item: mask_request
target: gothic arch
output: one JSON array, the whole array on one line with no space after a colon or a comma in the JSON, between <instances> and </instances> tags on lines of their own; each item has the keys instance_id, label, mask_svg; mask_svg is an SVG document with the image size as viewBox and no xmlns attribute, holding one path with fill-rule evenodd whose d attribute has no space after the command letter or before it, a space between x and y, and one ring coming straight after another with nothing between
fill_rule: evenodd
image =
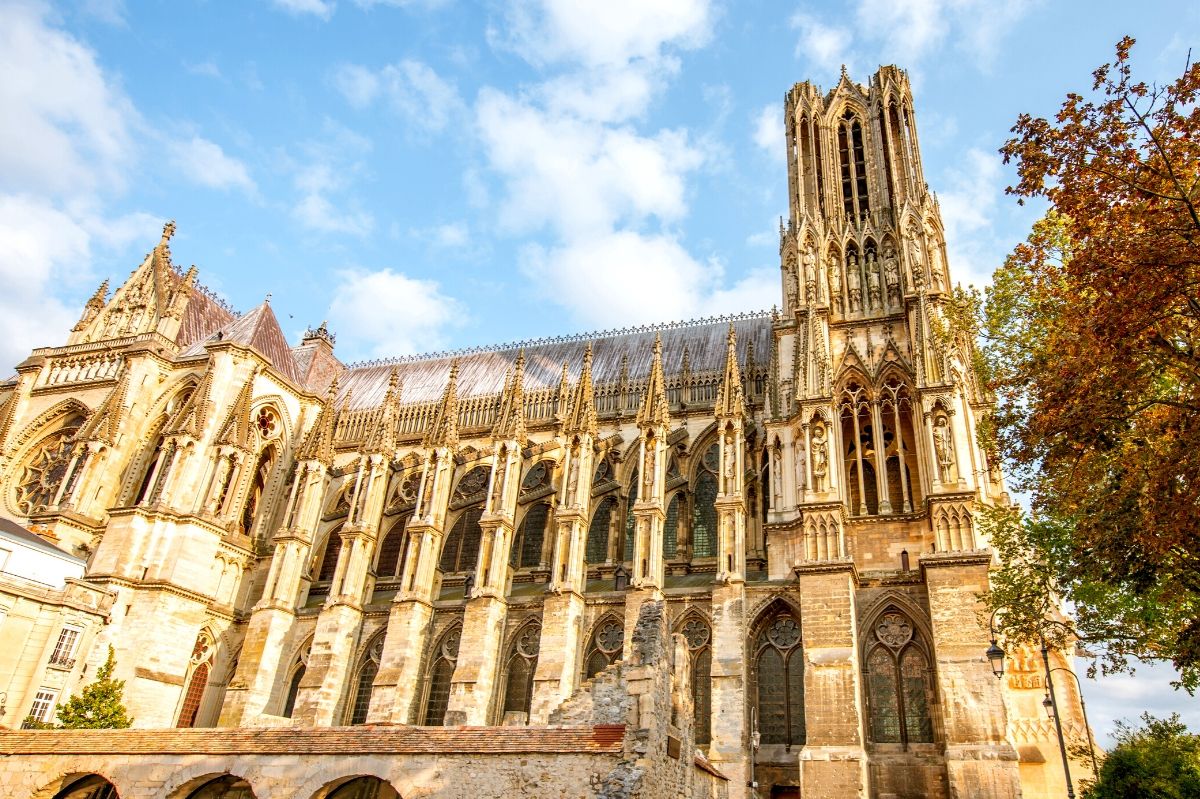
<instances>
[{"instance_id":1,"label":"gothic arch","mask_svg":"<svg viewBox=\"0 0 1200 799\"><path fill-rule=\"evenodd\" d=\"M44 785L32 794L30 799L58 799L71 797L72 790L88 779L94 777L101 779L113 786L115 793L112 799L117 799L121 796L133 796L132 792L124 795L117 786L117 782L108 774L104 772L108 770L102 766L94 768L97 764L89 762L86 769L74 770L65 773Z\"/></svg>"},{"instance_id":2,"label":"gothic arch","mask_svg":"<svg viewBox=\"0 0 1200 799\"><path fill-rule=\"evenodd\" d=\"M19 441L26 442L17 451L12 461L14 468L10 470L5 481L4 501L17 515L28 517L51 505L61 489L64 480L73 480L68 473L76 451L75 434L87 422L87 407L72 398L59 404L40 416L36 427L28 426Z\"/></svg>"},{"instance_id":3,"label":"gothic arch","mask_svg":"<svg viewBox=\"0 0 1200 799\"><path fill-rule=\"evenodd\" d=\"M892 597L890 601L879 601L861 627L859 636L868 739L875 744L933 744L935 740L939 704L934 673L936 668L932 645L933 640L923 614L910 612L911 603Z\"/></svg>"},{"instance_id":4,"label":"gothic arch","mask_svg":"<svg viewBox=\"0 0 1200 799\"><path fill-rule=\"evenodd\" d=\"M240 781L249 786L252 798L258 796L249 780L237 773L213 769L217 765L211 759L207 762L184 768L174 774L164 785L164 789L161 795L169 799L190 799L220 797L221 793L203 794L205 788L215 787L221 780Z\"/></svg>"},{"instance_id":5,"label":"gothic arch","mask_svg":"<svg viewBox=\"0 0 1200 799\"><path fill-rule=\"evenodd\" d=\"M79 415L85 421L94 411L77 399L71 397L61 401L40 414L31 422L24 426L15 441L15 449L19 449L23 445L37 439L41 439L48 432L52 432L51 427L64 419L68 419L73 415ZM19 457L25 453L18 453Z\"/></svg>"},{"instance_id":6,"label":"gothic arch","mask_svg":"<svg viewBox=\"0 0 1200 799\"><path fill-rule=\"evenodd\" d=\"M498 688L497 707L500 715L497 721L502 724L507 723L511 713L522 714L527 724L530 711L533 689L533 680L540 654L541 620L531 615L523 620L504 644Z\"/></svg>"},{"instance_id":7,"label":"gothic arch","mask_svg":"<svg viewBox=\"0 0 1200 799\"><path fill-rule=\"evenodd\" d=\"M777 595L765 604L750 627L747 643L750 680L747 696L759 719L761 739L764 745L783 745L785 751L804 745L806 738L804 677L805 663L801 621L802 617L788 601Z\"/></svg>"},{"instance_id":8,"label":"gothic arch","mask_svg":"<svg viewBox=\"0 0 1200 799\"><path fill-rule=\"evenodd\" d=\"M549 557L546 551L548 544L552 544L554 536L553 529L554 510L549 495L544 496L517 508L517 516L514 520L513 534L510 550L510 564L514 569L527 568L536 568L547 564Z\"/></svg>"},{"instance_id":9,"label":"gothic arch","mask_svg":"<svg viewBox=\"0 0 1200 799\"><path fill-rule=\"evenodd\" d=\"M681 615L672 629L674 633L681 634L687 643L692 673L691 685L694 714L694 724L695 742L700 745L708 744L711 739L711 669L714 646L711 619L697 608L690 608Z\"/></svg>"},{"instance_id":10,"label":"gothic arch","mask_svg":"<svg viewBox=\"0 0 1200 799\"><path fill-rule=\"evenodd\" d=\"M452 679L461 644L462 622L456 619L437 638L426 659L424 700L421 711L421 725L426 726L443 726L448 708Z\"/></svg>"},{"instance_id":11,"label":"gothic arch","mask_svg":"<svg viewBox=\"0 0 1200 799\"><path fill-rule=\"evenodd\" d=\"M361 795L352 790L360 783L367 783L363 787L371 792L360 794L364 797L369 796L373 799L400 799L401 794L394 784L385 777L365 770L354 774L343 776L330 781L326 775L318 776L302 787L296 789L294 796L315 799L357 799Z\"/></svg>"},{"instance_id":12,"label":"gothic arch","mask_svg":"<svg viewBox=\"0 0 1200 799\"><path fill-rule=\"evenodd\" d=\"M593 624L584 640L584 649L582 661L583 679L589 679L613 663L623 659L624 618L615 611L610 610L603 613ZM615 631L619 631L620 635L616 636Z\"/></svg>"},{"instance_id":13,"label":"gothic arch","mask_svg":"<svg viewBox=\"0 0 1200 799\"><path fill-rule=\"evenodd\" d=\"M385 642L386 626L368 637L365 644L360 647L353 661L356 665L350 685L350 696L346 704L346 724L353 725L365 724L375 680L382 658L382 650Z\"/></svg>"}]
</instances>

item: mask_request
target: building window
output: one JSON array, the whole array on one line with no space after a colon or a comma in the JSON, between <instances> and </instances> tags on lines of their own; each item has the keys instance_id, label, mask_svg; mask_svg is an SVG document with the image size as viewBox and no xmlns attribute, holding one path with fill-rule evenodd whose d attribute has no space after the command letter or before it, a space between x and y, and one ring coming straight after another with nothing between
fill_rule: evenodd
<instances>
[{"instance_id":1,"label":"building window","mask_svg":"<svg viewBox=\"0 0 1200 799\"><path fill-rule=\"evenodd\" d=\"M445 573L453 573L474 570L477 562L482 531L479 522L483 513L483 505L479 504L469 508L461 514L443 543L439 567Z\"/></svg>"},{"instance_id":2,"label":"building window","mask_svg":"<svg viewBox=\"0 0 1200 799\"><path fill-rule=\"evenodd\" d=\"M692 523L693 547L693 557L714 557L716 553L717 529L717 518L715 503L718 491L717 474L719 463L719 445L714 442L704 453L695 480Z\"/></svg>"},{"instance_id":3,"label":"building window","mask_svg":"<svg viewBox=\"0 0 1200 799\"><path fill-rule=\"evenodd\" d=\"M378 673L379 665L381 661L384 642L384 635L378 634L369 647L359 670L353 705L350 718L349 725L360 725L366 723L374 680Z\"/></svg>"},{"instance_id":4,"label":"building window","mask_svg":"<svg viewBox=\"0 0 1200 799\"><path fill-rule=\"evenodd\" d=\"M663 554L664 560L676 558L678 548L678 522L680 503L680 495L678 491L672 498L667 509L663 531Z\"/></svg>"},{"instance_id":5,"label":"building window","mask_svg":"<svg viewBox=\"0 0 1200 799\"><path fill-rule=\"evenodd\" d=\"M257 460L241 518L241 531L246 535L250 535L253 531L253 526L262 502L263 495L266 489L267 483L274 466L275 454L275 449L274 445L269 445L263 451ZM264 408L259 417L260 422L267 412Z\"/></svg>"},{"instance_id":6,"label":"building window","mask_svg":"<svg viewBox=\"0 0 1200 799\"><path fill-rule=\"evenodd\" d=\"M611 518L616 506L616 499L607 496L599 505L593 514L588 533L585 554L586 561L591 564L601 564L608 560L609 535Z\"/></svg>"},{"instance_id":7,"label":"building window","mask_svg":"<svg viewBox=\"0 0 1200 799\"><path fill-rule=\"evenodd\" d=\"M781 744L788 748L805 743L803 652L800 625L789 613L783 612L776 616L762 627L755 640L756 703L762 744Z\"/></svg>"},{"instance_id":8,"label":"building window","mask_svg":"<svg viewBox=\"0 0 1200 799\"><path fill-rule=\"evenodd\" d=\"M36 693L28 715L27 724L22 726L31 726L28 721L47 723L51 721L51 712L54 706L57 695L56 691L46 688L41 688Z\"/></svg>"},{"instance_id":9,"label":"building window","mask_svg":"<svg viewBox=\"0 0 1200 799\"><path fill-rule=\"evenodd\" d=\"M306 667L303 662L294 670L288 689L281 715L287 718L292 718L295 707L301 682L306 672Z\"/></svg>"},{"instance_id":10,"label":"building window","mask_svg":"<svg viewBox=\"0 0 1200 799\"><path fill-rule=\"evenodd\" d=\"M535 623L528 623L520 630L513 644L512 649L506 664L507 674L504 699L502 706L506 716L510 713L523 714L526 724L530 713L534 675L537 665L540 643L541 627Z\"/></svg>"},{"instance_id":11,"label":"building window","mask_svg":"<svg viewBox=\"0 0 1200 799\"><path fill-rule=\"evenodd\" d=\"M434 650L434 659L431 665L429 687L423 723L427 726L443 726L445 719L453 675L459 650L461 631L456 628L444 634Z\"/></svg>"},{"instance_id":12,"label":"building window","mask_svg":"<svg viewBox=\"0 0 1200 799\"><path fill-rule=\"evenodd\" d=\"M692 669L692 694L695 724L694 736L696 745L710 744L711 735L711 631L707 623L699 616L693 615L688 618L680 629L688 645Z\"/></svg>"},{"instance_id":13,"label":"building window","mask_svg":"<svg viewBox=\"0 0 1200 799\"><path fill-rule=\"evenodd\" d=\"M327 542L317 574L317 581L330 581L334 577L342 543L339 529L335 529L328 535Z\"/></svg>"},{"instance_id":14,"label":"building window","mask_svg":"<svg viewBox=\"0 0 1200 799\"><path fill-rule=\"evenodd\" d=\"M623 559L626 563L633 561L635 520L634 515L634 507L637 501L639 482L639 471L635 468L631 475L629 492L625 512Z\"/></svg>"},{"instance_id":15,"label":"building window","mask_svg":"<svg viewBox=\"0 0 1200 799\"><path fill-rule=\"evenodd\" d=\"M75 665L75 650L81 631L78 627L63 627L50 658L50 665L59 666L70 669Z\"/></svg>"},{"instance_id":16,"label":"building window","mask_svg":"<svg viewBox=\"0 0 1200 799\"><path fill-rule=\"evenodd\" d=\"M878 743L931 743L934 739L931 709L934 705L932 672L929 659L921 641L909 619L895 608L888 608L875 624L871 632L864 669L868 695L871 741Z\"/></svg>"},{"instance_id":17,"label":"building window","mask_svg":"<svg viewBox=\"0 0 1200 799\"><path fill-rule=\"evenodd\" d=\"M74 448L73 436L78 431L81 421L76 417L71 420L68 425L39 442L27 458L16 480L16 506L23 515L28 516L46 509L53 501L58 488L68 469Z\"/></svg>"},{"instance_id":18,"label":"building window","mask_svg":"<svg viewBox=\"0 0 1200 799\"><path fill-rule=\"evenodd\" d=\"M585 679L590 679L613 663L621 659L623 652L623 623L615 618L608 618L601 622L597 627L591 639L585 663Z\"/></svg>"},{"instance_id":19,"label":"building window","mask_svg":"<svg viewBox=\"0 0 1200 799\"><path fill-rule=\"evenodd\" d=\"M379 553L376 571L377 577L381 579L399 578L403 572L405 563L404 556L406 552L405 543L407 538L406 529L410 516L405 516L391 527L379 546Z\"/></svg>"},{"instance_id":20,"label":"building window","mask_svg":"<svg viewBox=\"0 0 1200 799\"><path fill-rule=\"evenodd\" d=\"M528 510L518 530L510 551L510 565L514 568L527 568L536 567L542 564L542 552L545 530L550 510L549 504L543 502L535 505Z\"/></svg>"},{"instance_id":21,"label":"building window","mask_svg":"<svg viewBox=\"0 0 1200 799\"><path fill-rule=\"evenodd\" d=\"M195 726L201 703L211 670L211 664L214 653L214 642L207 632L201 632L196 641L190 660L191 674L187 684L177 724L178 728L189 728Z\"/></svg>"}]
</instances>

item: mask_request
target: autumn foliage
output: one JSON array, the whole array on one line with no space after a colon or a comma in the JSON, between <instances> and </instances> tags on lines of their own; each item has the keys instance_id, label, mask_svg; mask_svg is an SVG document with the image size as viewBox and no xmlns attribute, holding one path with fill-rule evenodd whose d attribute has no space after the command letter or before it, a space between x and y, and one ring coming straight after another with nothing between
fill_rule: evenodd
<instances>
[{"instance_id":1,"label":"autumn foliage","mask_svg":"<svg viewBox=\"0 0 1200 799\"><path fill-rule=\"evenodd\" d=\"M1056 595L1070 600L1079 615L1072 633L1103 646L1111 664L1120 667L1128 655L1173 659L1193 689L1200 674L1200 159L1200 66L1189 63L1180 77L1164 87L1135 81L1131 67L1132 38L1118 43L1115 62L1096 69L1090 97L1070 93L1053 120L1021 115L1001 153L1017 166L1019 181L1008 191L1020 198L1045 198L1052 209L997 272L980 316L982 366L999 402L989 442L1016 468L1015 484L1031 493L1033 514L1027 520L995 516L991 522L1010 571L1001 574L994 603L1013 607L1010 624L1030 628Z\"/></svg>"}]
</instances>

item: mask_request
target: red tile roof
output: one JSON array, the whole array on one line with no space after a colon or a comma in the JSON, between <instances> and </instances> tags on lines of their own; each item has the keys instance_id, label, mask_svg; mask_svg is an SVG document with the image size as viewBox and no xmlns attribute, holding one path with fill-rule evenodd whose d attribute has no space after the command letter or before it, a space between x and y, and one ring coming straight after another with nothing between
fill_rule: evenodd
<instances>
[{"instance_id":1,"label":"red tile roof","mask_svg":"<svg viewBox=\"0 0 1200 799\"><path fill-rule=\"evenodd\" d=\"M418 727L401 725L328 728L246 728L17 731L0 732L0 755L62 754L275 754L498 754L547 753L621 754L625 725L542 727Z\"/></svg>"}]
</instances>

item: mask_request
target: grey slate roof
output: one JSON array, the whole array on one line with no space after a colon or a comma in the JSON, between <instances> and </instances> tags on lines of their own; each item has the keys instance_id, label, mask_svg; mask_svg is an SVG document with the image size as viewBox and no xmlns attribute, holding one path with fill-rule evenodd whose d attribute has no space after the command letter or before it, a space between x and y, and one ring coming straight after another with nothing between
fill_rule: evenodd
<instances>
[{"instance_id":1,"label":"grey slate roof","mask_svg":"<svg viewBox=\"0 0 1200 799\"><path fill-rule=\"evenodd\" d=\"M226 323L219 330L196 342L182 352L183 357L203 353L205 344L211 342L218 333L223 341L232 341L254 348L281 373L294 383L303 385L302 376L298 369L289 346L269 303L265 301L245 314Z\"/></svg>"}]
</instances>

